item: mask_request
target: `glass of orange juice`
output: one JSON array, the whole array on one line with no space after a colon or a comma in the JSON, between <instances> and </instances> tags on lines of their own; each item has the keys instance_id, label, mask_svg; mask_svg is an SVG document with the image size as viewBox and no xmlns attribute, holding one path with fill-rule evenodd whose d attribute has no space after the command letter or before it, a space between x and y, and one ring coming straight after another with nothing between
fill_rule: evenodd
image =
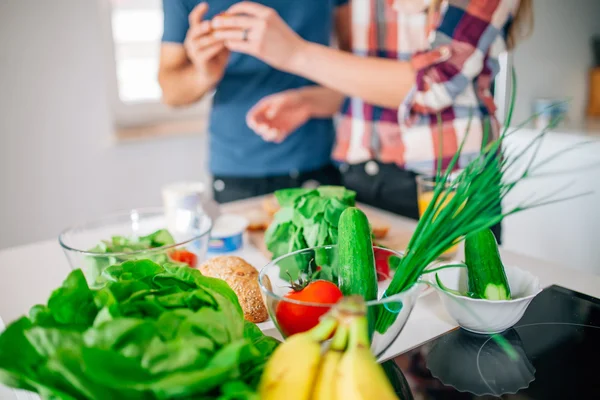
<instances>
[{"instance_id":1,"label":"glass of orange juice","mask_svg":"<svg viewBox=\"0 0 600 400\"><path fill-rule=\"evenodd\" d=\"M417 198L419 214L421 217L425 212L425 211L433 199L436 183L436 177L429 175L417 175L416 179L417 183ZM450 258L454 256L458 249L458 244L455 244L440 256L443 258ZM455 194L451 191L444 201L442 207L450 201ZM456 175L451 174L450 178L446 184L446 188L449 189L452 177ZM442 192L440 199L445 195Z\"/></svg>"}]
</instances>

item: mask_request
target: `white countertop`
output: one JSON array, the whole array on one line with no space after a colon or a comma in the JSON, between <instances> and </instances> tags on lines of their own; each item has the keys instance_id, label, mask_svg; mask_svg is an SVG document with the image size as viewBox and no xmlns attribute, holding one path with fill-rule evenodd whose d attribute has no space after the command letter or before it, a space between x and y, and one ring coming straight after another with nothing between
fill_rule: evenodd
<instances>
[{"instance_id":1,"label":"white countertop","mask_svg":"<svg viewBox=\"0 0 600 400\"><path fill-rule=\"evenodd\" d=\"M7 324L26 313L30 307L38 303L45 303L51 291L61 285L62 281L70 271L69 265L57 241L52 240L0 251L0 318ZM387 359L394 356L455 328L457 324L447 315L435 293L419 299L403 331L383 357ZM544 287L555 284L583 293L600 298L600 276L593 275L559 266L513 253L502 251L503 262L507 265L512 265L526 270L537 276ZM262 267L268 261L261 253L247 243L243 250L237 254L258 268ZM390 222L406 229L414 228L414 222L389 214ZM6 388L0 387L0 399L17 398ZM261 324L267 334L279 336L270 323Z\"/></svg>"}]
</instances>

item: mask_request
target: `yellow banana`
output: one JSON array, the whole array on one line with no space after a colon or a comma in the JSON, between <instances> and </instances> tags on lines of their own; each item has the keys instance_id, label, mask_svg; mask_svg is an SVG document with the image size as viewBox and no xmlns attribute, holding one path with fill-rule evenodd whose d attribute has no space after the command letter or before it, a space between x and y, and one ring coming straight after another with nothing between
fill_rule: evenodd
<instances>
[{"instance_id":1,"label":"yellow banana","mask_svg":"<svg viewBox=\"0 0 600 400\"><path fill-rule=\"evenodd\" d=\"M320 342L328 337L338 324L334 319L328 319L321 322L317 327L310 331L292 336L276 349L266 366L258 389L261 400L309 400L318 371L321 358L321 349Z\"/></svg>"},{"instance_id":2,"label":"yellow banana","mask_svg":"<svg viewBox=\"0 0 600 400\"><path fill-rule=\"evenodd\" d=\"M336 351L329 350L324 356L321 364L320 371L316 379L316 384L312 395L311 400L332 400L336 399L336 386L335 381L337 372L343 353Z\"/></svg>"},{"instance_id":3,"label":"yellow banana","mask_svg":"<svg viewBox=\"0 0 600 400\"><path fill-rule=\"evenodd\" d=\"M336 332L328 350L323 357L312 396L310 400L334 400L337 398L336 394L337 390L335 382L337 378L338 368L345 348L347 343L348 333L347 328L343 326L339 326Z\"/></svg>"},{"instance_id":4,"label":"yellow banana","mask_svg":"<svg viewBox=\"0 0 600 400\"><path fill-rule=\"evenodd\" d=\"M337 399L352 400L399 400L383 369L377 362L370 350L368 335L368 324L365 316L354 317L350 327L349 341L348 348L340 360L337 375Z\"/></svg>"}]
</instances>

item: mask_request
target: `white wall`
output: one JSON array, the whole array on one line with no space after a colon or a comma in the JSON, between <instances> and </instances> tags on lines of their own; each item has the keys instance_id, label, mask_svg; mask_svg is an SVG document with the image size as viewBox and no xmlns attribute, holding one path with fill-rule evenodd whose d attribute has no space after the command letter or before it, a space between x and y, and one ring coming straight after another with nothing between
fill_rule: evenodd
<instances>
[{"instance_id":1,"label":"white wall","mask_svg":"<svg viewBox=\"0 0 600 400\"><path fill-rule=\"evenodd\" d=\"M514 62L518 73L517 102L514 116L516 121L521 121L532 115L532 103L536 98L555 97L573 97L569 117L572 124L580 125L587 103L589 69L592 65L591 35L600 34L600 0L534 0L534 13L535 23L533 35L518 45L515 51Z\"/></svg>"},{"instance_id":2,"label":"white wall","mask_svg":"<svg viewBox=\"0 0 600 400\"><path fill-rule=\"evenodd\" d=\"M518 45L514 55L514 62L517 72L517 98L513 122L521 122L533 114L532 103L536 98L553 97L571 97L567 129L561 128L547 137L539 155L545 157L576 142L593 138L600 139L600 135L582 131L579 136L577 127L582 125L587 105L589 69L592 65L591 37L600 33L600 0L534 0L535 28L531 37ZM521 185L509 198L507 203L514 204L533 194L542 195L575 179L575 185L567 191L571 193L594 190L594 195L521 213L508 218L504 224L504 248L577 269L600 274L600 249L597 232L600 221L600 168L595 168L564 175L527 182ZM547 167L554 172L600 161L600 145L595 145L563 157L558 158ZM536 132L524 130L507 141L507 149L525 145Z\"/></svg>"},{"instance_id":3,"label":"white wall","mask_svg":"<svg viewBox=\"0 0 600 400\"><path fill-rule=\"evenodd\" d=\"M578 143L593 139L598 141L557 157L537 172L552 174L542 178L524 181L510 194L504 203L505 210L535 199L540 199L555 191L560 190L555 196L562 197L593 191L591 195L522 212L509 217L503 223L503 245L506 249L540 259L547 260L551 263L585 271L600 275L600 244L598 233L600 223L600 135L592 136L558 132L547 135L536 158L539 162ZM533 130L523 130L507 139L506 146L508 156L515 155L529 143L538 132ZM567 174L554 174L561 171L571 171ZM525 165L525 159L519 165L522 169ZM573 185L561 190L569 184Z\"/></svg>"},{"instance_id":4,"label":"white wall","mask_svg":"<svg viewBox=\"0 0 600 400\"><path fill-rule=\"evenodd\" d=\"M160 188L162 184L181 179L204 179L204 137L175 138L128 145L116 145L111 142L112 129L107 98L107 82L97 1L93 0L12 0L0 2L0 126L0 248L51 238L68 225L116 210L145 206L160 205Z\"/></svg>"}]
</instances>

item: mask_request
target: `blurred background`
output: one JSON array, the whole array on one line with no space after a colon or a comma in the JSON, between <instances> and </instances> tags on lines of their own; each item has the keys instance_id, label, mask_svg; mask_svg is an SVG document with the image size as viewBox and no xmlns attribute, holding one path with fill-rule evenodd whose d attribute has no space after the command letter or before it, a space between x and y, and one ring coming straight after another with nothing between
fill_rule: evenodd
<instances>
[{"instance_id":1,"label":"blurred background","mask_svg":"<svg viewBox=\"0 0 600 400\"><path fill-rule=\"evenodd\" d=\"M211 103L209 97L193 107L174 111L160 104L160 89L157 81L158 53L162 27L162 6L160 0L0 0L0 250L42 240L53 240L66 226L117 210L161 204L160 186L178 180L208 181L206 162L206 116ZM592 116L591 98L600 95L600 88L594 88L591 70L598 64L591 41L600 31L600 0L535 0L535 33L505 60L505 66L515 65L518 76L518 92L514 121L520 122L530 116L538 106L551 102L571 98L564 122L554 128L542 150L542 156L577 142L600 137L600 124ZM510 250L600 274L600 247L596 233L600 223L600 193L511 217L505 222L504 246ZM572 156L560 157L548 166L549 171L600 161L599 146L592 146ZM511 201L518 201L520 195L559 187L574 177L563 175L532 182L514 195ZM568 190L600 190L600 174L598 169L587 168L576 173L577 184ZM507 147L516 148L536 133L533 121L527 128L512 137ZM498 81L497 95L506 100L506 69Z\"/></svg>"}]
</instances>

